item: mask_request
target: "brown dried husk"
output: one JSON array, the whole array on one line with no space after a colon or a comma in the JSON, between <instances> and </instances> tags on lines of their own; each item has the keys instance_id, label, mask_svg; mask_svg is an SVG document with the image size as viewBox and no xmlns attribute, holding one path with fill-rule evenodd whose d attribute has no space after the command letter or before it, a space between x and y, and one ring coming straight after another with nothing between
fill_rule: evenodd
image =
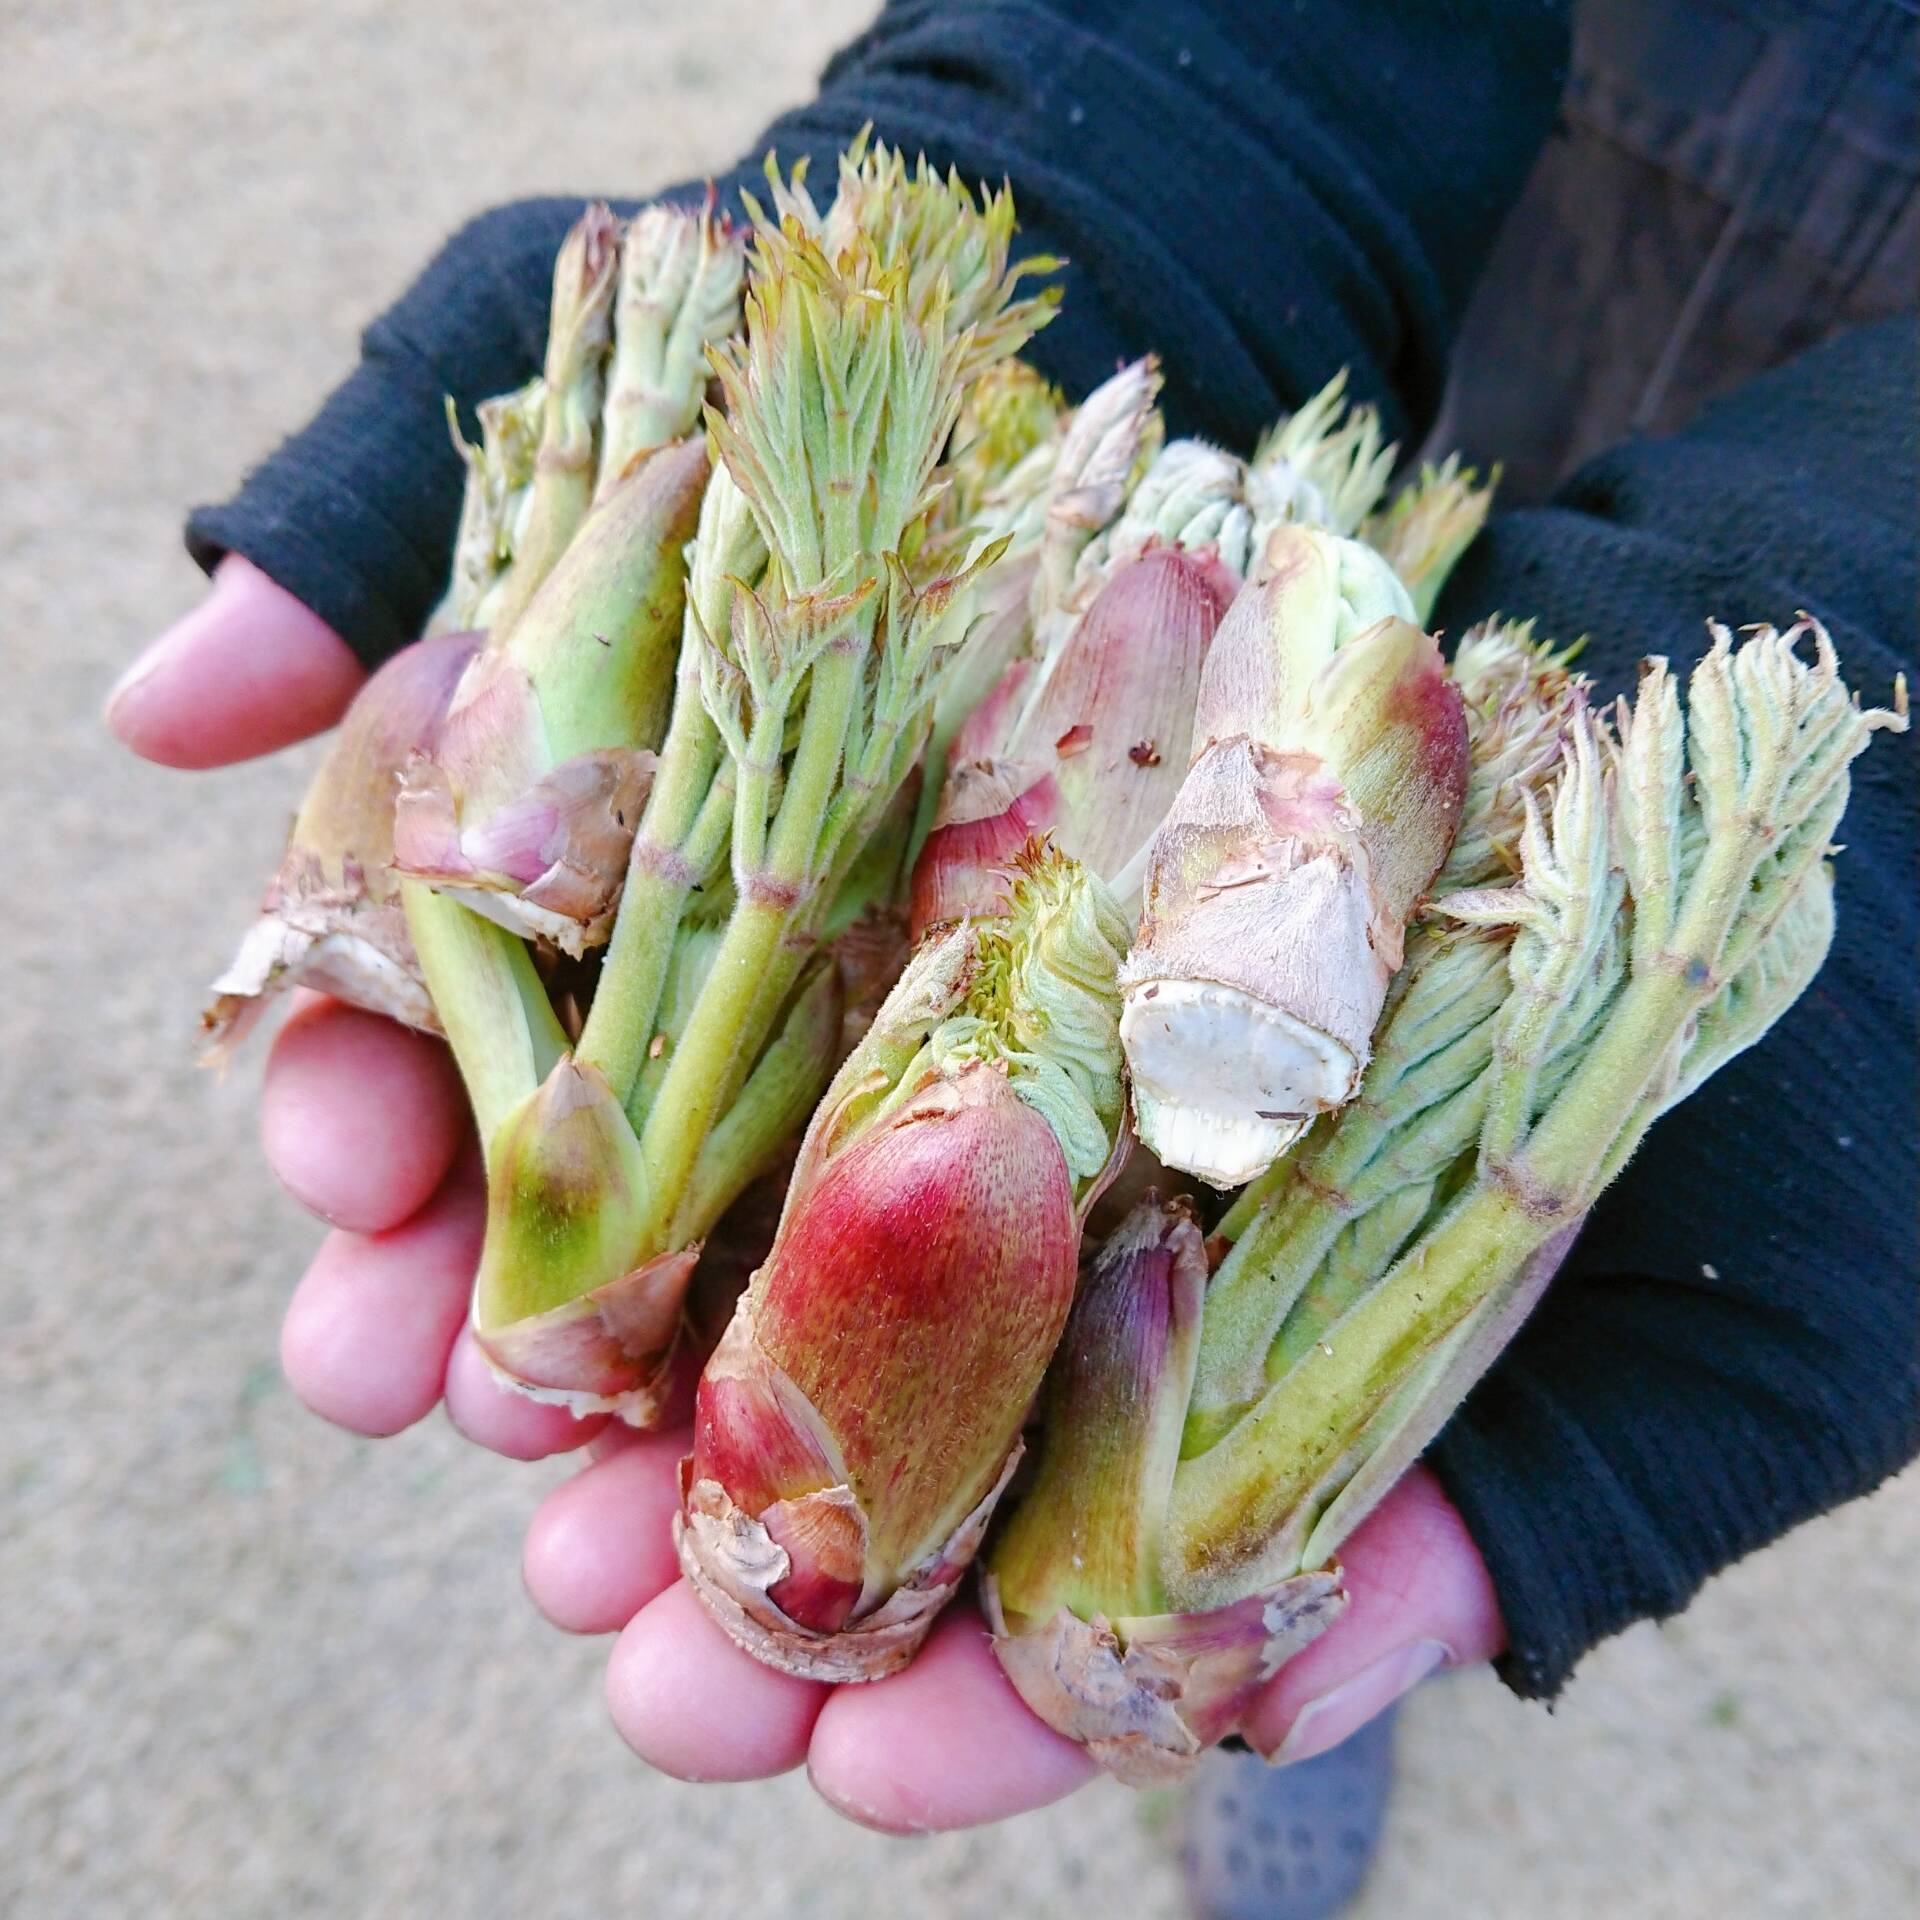
<instances>
[{"instance_id":1,"label":"brown dried husk","mask_svg":"<svg viewBox=\"0 0 1920 1920\"><path fill-rule=\"evenodd\" d=\"M1028 1706L1051 1727L1086 1746L1105 1769L1130 1787L1179 1785L1206 1749L1241 1728L1259 1693L1284 1663L1331 1625L1347 1602L1337 1566L1292 1577L1222 1609L1112 1621L1099 1614L1085 1621L1064 1606L1045 1622L1008 1624L992 1576L983 1578L984 1608L999 1662Z\"/></svg>"}]
</instances>

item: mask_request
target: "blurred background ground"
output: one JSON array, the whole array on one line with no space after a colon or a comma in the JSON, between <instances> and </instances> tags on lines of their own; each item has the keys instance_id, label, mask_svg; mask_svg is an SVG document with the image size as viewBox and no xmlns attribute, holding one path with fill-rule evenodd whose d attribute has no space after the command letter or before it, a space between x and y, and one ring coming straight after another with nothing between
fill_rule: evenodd
<instances>
[{"instance_id":1,"label":"blurred background ground","mask_svg":"<svg viewBox=\"0 0 1920 1920\"><path fill-rule=\"evenodd\" d=\"M1176 1915L1173 1808L1105 1788L997 1831L904 1844L857 1831L813 1801L803 1781L697 1789L647 1775L611 1735L600 1704L601 1645L567 1643L538 1624L517 1580L520 1529L557 1467L519 1468L472 1452L439 1420L378 1446L334 1433L292 1404L274 1365L279 1308L320 1233L272 1188L254 1150L251 1059L224 1085L190 1070L196 996L249 916L310 756L189 779L136 765L108 747L96 710L118 665L199 590L175 531L182 503L217 495L349 365L355 331L465 214L536 190L637 189L728 160L867 13L866 0L599 0L541 12L495 0L298 7L206 0L67 8L0 0L0 112L11 206L0 231L0 653L0 784L10 928L0 941L0 1287L0 1909L25 1914L689 1915ZM1404 1716L1402 1788L1362 1920L1833 1916L1885 1920L1920 1908L1920 1481L1913 1474L1720 1579L1681 1623L1638 1629L1594 1656L1551 1718L1476 1674L1432 1685Z\"/></svg>"}]
</instances>

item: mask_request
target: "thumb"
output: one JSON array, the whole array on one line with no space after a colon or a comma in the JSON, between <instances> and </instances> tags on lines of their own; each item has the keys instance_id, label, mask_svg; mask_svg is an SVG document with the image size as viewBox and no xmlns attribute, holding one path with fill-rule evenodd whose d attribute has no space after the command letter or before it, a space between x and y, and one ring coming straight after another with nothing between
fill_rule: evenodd
<instances>
[{"instance_id":1,"label":"thumb","mask_svg":"<svg viewBox=\"0 0 1920 1920\"><path fill-rule=\"evenodd\" d=\"M122 743L142 757L175 768L204 769L269 753L335 724L366 674L344 640L290 593L237 553L219 562L210 591L200 604L146 648L113 689L106 704L105 722Z\"/></svg>"},{"instance_id":2,"label":"thumb","mask_svg":"<svg viewBox=\"0 0 1920 1920\"><path fill-rule=\"evenodd\" d=\"M1339 1556L1349 1605L1329 1632L1290 1661L1267 1689L1244 1730L1249 1744L1281 1765L1331 1750L1435 1669L1487 1661L1503 1650L1506 1636L1490 1578L1461 1518L1430 1471L1415 1466L1347 1541Z\"/></svg>"}]
</instances>

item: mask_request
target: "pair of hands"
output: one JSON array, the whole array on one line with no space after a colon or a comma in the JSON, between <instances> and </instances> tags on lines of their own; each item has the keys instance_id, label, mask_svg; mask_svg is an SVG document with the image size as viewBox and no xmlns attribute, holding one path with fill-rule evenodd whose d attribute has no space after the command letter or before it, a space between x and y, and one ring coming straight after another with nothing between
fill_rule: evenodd
<instances>
[{"instance_id":1,"label":"pair of hands","mask_svg":"<svg viewBox=\"0 0 1920 1920\"><path fill-rule=\"evenodd\" d=\"M587 1464L541 1503L524 1544L524 1582L543 1614L567 1632L617 1634L606 1675L610 1711L621 1735L642 1759L684 1780L747 1780L806 1766L816 1790L845 1815L888 1832L943 1830L991 1821L1059 1799L1094 1775L1085 1753L1031 1717L999 1670L972 1605L952 1608L912 1667L881 1683L837 1689L776 1674L733 1646L680 1578L669 1531L685 1432L646 1436L531 1402L497 1387L465 1325L483 1220L483 1183L458 1075L440 1043L319 995L301 994L266 1064L261 1123L267 1159L287 1191L333 1228L293 1295L282 1331L282 1362L291 1387L312 1410L357 1434L394 1435L444 1403L452 1423L473 1442L516 1460L582 1450ZM1435 1666L1485 1661L1505 1638L1490 1580L1462 1522L1431 1475L1416 1468L1353 1536L1342 1555L1350 1604L1341 1621L1270 1684L1248 1734L1263 1750L1301 1759L1334 1745ZM332 629L243 558L222 561L209 598L144 653L109 699L108 724L130 750L166 766L202 770L272 751L332 726L356 692L364 671Z\"/></svg>"}]
</instances>

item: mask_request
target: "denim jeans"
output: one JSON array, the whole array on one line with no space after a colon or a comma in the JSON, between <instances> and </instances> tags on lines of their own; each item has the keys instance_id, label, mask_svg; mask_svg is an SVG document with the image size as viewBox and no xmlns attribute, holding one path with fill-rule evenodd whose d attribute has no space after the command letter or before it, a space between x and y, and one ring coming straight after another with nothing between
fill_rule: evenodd
<instances>
[{"instance_id":1,"label":"denim jeans","mask_svg":"<svg viewBox=\"0 0 1920 1920\"><path fill-rule=\"evenodd\" d=\"M1590 0L1577 18L1572 72L1559 126L1500 236L1462 327L1445 410L1432 443L1504 463L1503 502L1539 499L1582 460L1629 435L1680 426L1706 400L1847 326L1915 308L1920 268L1920 142L1915 135L1920 8L1903 0Z\"/></svg>"}]
</instances>

